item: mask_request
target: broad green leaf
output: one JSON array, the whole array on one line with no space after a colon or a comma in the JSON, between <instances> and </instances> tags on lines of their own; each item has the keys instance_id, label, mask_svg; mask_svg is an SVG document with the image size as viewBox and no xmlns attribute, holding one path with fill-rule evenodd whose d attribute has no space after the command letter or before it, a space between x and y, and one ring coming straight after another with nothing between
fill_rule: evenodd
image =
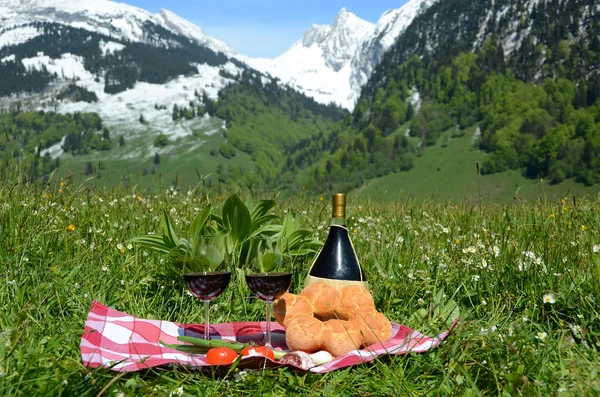
<instances>
[{"instance_id":1,"label":"broad green leaf","mask_svg":"<svg viewBox=\"0 0 600 397\"><path fill-rule=\"evenodd\" d=\"M188 233L188 237L192 239L192 252L196 252L201 244L202 238L201 234L208 219L212 209L212 205L210 204L200 212L196 217L190 226Z\"/></svg>"},{"instance_id":2,"label":"broad green leaf","mask_svg":"<svg viewBox=\"0 0 600 397\"><path fill-rule=\"evenodd\" d=\"M251 218L248 209L235 193L225 201L223 208L223 223L227 230L231 240L231 244L234 246L245 240L249 233L251 224Z\"/></svg>"},{"instance_id":3,"label":"broad green leaf","mask_svg":"<svg viewBox=\"0 0 600 397\"><path fill-rule=\"evenodd\" d=\"M164 254L168 254L170 250L175 247L162 235L146 235L144 236L139 236L135 237L130 240L133 243L143 247L157 251Z\"/></svg>"},{"instance_id":4,"label":"broad green leaf","mask_svg":"<svg viewBox=\"0 0 600 397\"><path fill-rule=\"evenodd\" d=\"M274 200L262 200L252 209L252 213L251 216L253 220L261 217L267 214L268 214L269 211L277 206L277 202Z\"/></svg>"},{"instance_id":5,"label":"broad green leaf","mask_svg":"<svg viewBox=\"0 0 600 397\"><path fill-rule=\"evenodd\" d=\"M262 272L270 272L274 270L282 264L283 260L282 256L275 252L268 252L262 255L261 262L261 268Z\"/></svg>"},{"instance_id":6,"label":"broad green leaf","mask_svg":"<svg viewBox=\"0 0 600 397\"><path fill-rule=\"evenodd\" d=\"M163 210L163 217L161 223L162 228L167 239L176 247L179 243L179 239L176 234L170 222L170 220L166 211L167 210Z\"/></svg>"},{"instance_id":7,"label":"broad green leaf","mask_svg":"<svg viewBox=\"0 0 600 397\"><path fill-rule=\"evenodd\" d=\"M189 236L200 236L201 232L210 216L212 209L212 204L208 204L196 217L190 226L188 233Z\"/></svg>"}]
</instances>

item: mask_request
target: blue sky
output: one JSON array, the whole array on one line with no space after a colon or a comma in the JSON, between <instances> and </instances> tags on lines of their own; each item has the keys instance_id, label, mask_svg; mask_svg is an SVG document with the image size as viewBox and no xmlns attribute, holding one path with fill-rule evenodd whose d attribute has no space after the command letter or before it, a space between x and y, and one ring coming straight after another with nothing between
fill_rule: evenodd
<instances>
[{"instance_id":1,"label":"blue sky","mask_svg":"<svg viewBox=\"0 0 600 397\"><path fill-rule=\"evenodd\" d=\"M384 12L391 8L398 8L407 2L407 0L215 0L208 1L201 0L116 0L140 7L154 13L161 8L167 9L202 27L206 33L227 43L243 54L255 57L274 57L284 52L296 41L302 37L303 32L313 24L331 24L339 10L344 7L363 19L375 23Z\"/></svg>"}]
</instances>

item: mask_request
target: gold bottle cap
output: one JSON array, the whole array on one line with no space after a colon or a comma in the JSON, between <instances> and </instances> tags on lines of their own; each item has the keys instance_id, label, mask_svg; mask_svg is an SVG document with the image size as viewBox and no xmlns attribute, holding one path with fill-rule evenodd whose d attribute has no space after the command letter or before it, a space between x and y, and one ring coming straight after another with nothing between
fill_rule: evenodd
<instances>
[{"instance_id":1,"label":"gold bottle cap","mask_svg":"<svg viewBox=\"0 0 600 397\"><path fill-rule=\"evenodd\" d=\"M346 204L346 195L343 193L337 193L332 196L332 217L335 218L345 218L346 216L345 208Z\"/></svg>"}]
</instances>

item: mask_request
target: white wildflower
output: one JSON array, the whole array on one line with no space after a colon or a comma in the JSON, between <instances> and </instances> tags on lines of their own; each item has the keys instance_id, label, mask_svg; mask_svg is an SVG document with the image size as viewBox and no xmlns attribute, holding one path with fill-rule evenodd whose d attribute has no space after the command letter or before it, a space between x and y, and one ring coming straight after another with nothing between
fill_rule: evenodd
<instances>
[{"instance_id":1,"label":"white wildflower","mask_svg":"<svg viewBox=\"0 0 600 397\"><path fill-rule=\"evenodd\" d=\"M546 303L553 304L556 302L554 294L550 293L548 293L543 296L543 303Z\"/></svg>"}]
</instances>

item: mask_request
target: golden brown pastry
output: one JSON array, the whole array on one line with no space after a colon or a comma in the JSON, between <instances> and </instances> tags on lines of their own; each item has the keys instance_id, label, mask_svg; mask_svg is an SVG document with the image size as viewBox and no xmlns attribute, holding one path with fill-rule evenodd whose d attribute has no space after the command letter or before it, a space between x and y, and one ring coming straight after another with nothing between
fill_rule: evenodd
<instances>
[{"instance_id":1,"label":"golden brown pastry","mask_svg":"<svg viewBox=\"0 0 600 397\"><path fill-rule=\"evenodd\" d=\"M278 299L274 301L272 306L275 319L281 325L285 327L287 326L287 322L292 318L297 315L303 314L313 316L314 309L312 305L304 296L296 295L287 292Z\"/></svg>"},{"instance_id":2,"label":"golden brown pastry","mask_svg":"<svg viewBox=\"0 0 600 397\"><path fill-rule=\"evenodd\" d=\"M330 353L334 356L338 356L343 355L353 350L358 349L362 346L363 342L362 335L349 321L334 319L324 322L325 327L323 335L323 343L322 348Z\"/></svg>"},{"instance_id":3,"label":"golden brown pastry","mask_svg":"<svg viewBox=\"0 0 600 397\"><path fill-rule=\"evenodd\" d=\"M370 308L366 307L358 310L350 319L349 322L359 331L363 338L366 346L370 346L379 342L384 342L390 339L392 335L392 326L390 321L382 313L377 312L375 308Z\"/></svg>"},{"instance_id":4,"label":"golden brown pastry","mask_svg":"<svg viewBox=\"0 0 600 397\"><path fill-rule=\"evenodd\" d=\"M351 318L358 309L365 308L371 308L375 311L375 307L373 299L369 291L361 286L348 286L341 289L341 298L339 303L335 310L336 314L342 319L347 320Z\"/></svg>"},{"instance_id":5,"label":"golden brown pastry","mask_svg":"<svg viewBox=\"0 0 600 397\"><path fill-rule=\"evenodd\" d=\"M322 282L321 282L306 286L300 294L313 304L314 311L314 315L323 321L336 317L334 310L339 305L341 297L341 292L338 290Z\"/></svg>"},{"instance_id":6,"label":"golden brown pastry","mask_svg":"<svg viewBox=\"0 0 600 397\"><path fill-rule=\"evenodd\" d=\"M287 347L293 351L315 352L321 348L323 341L323 336L325 329L325 324L321 321L311 315L300 314L293 317L288 323L285 334Z\"/></svg>"}]
</instances>

